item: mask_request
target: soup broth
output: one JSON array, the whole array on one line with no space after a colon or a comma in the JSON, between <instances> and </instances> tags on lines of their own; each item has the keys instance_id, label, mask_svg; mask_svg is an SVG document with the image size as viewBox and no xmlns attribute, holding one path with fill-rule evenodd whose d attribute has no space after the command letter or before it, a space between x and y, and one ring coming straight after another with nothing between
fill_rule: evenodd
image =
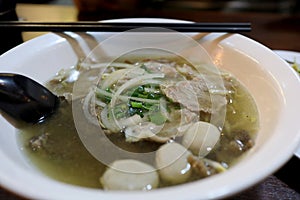
<instances>
[{"instance_id":1,"label":"soup broth","mask_svg":"<svg viewBox=\"0 0 300 200\"><path fill-rule=\"evenodd\" d=\"M183 84L185 80L193 84L196 79L193 74L196 70L187 61L177 58L172 60L159 58L146 60L128 59L117 61L124 64L124 67L108 67L101 71L101 79L97 86L100 92L98 95L101 106L96 106L96 111L102 129L108 139L121 148L131 152L155 152L168 142L181 144L184 140L182 134L176 135L170 135L166 132L172 128L172 111L176 112L181 109L189 112L185 117L197 116L197 121L210 122L212 114L207 110L200 108L196 111L187 104L183 103L171 95L167 94L169 87L177 87L179 82ZM50 118L39 124L29 125L21 129L19 134L20 144L33 165L50 177L63 182L86 187L107 189L103 180L99 181L108 168L106 164L102 163L92 156L82 143L75 126L72 113L72 104L82 108L82 98L71 102L69 98L62 100L59 110ZM186 162L192 166L202 164L210 166L204 174L195 169L191 169L191 175L183 182L174 182L164 179L160 173L158 187L164 187L197 180L221 172L220 168L226 170L238 160L254 145L255 137L259 127L259 117L255 102L245 87L227 72L220 72L225 86L226 93L222 94L226 100L226 117L223 127L215 127L221 132L218 141L208 151L205 156L197 155L191 152ZM111 124L101 121L101 114L105 108L114 99L110 95L115 93L124 84L139 76L148 76L154 74L161 74L164 66L171 66L174 70L175 75L164 74L163 79L169 82L164 87L161 82L157 82L160 75L142 85L134 85L131 89L131 93L138 93L139 97L132 98L121 113L114 113L116 119L121 120L136 116L141 121L133 126L139 126L147 122L159 126L163 123L166 131L162 134L158 133L155 137L132 137L127 135L128 123L119 129L110 128ZM67 81L72 75L80 73L92 73L87 77L98 77L98 70L93 74L93 68L80 66L59 72L57 76L47 84L48 88L58 95L64 95L68 97L72 92L74 81ZM149 102L164 99L166 108L160 108L158 112L150 112L148 108L139 108L144 103L140 104L141 93L136 92L140 90L154 91L146 94L156 94ZM136 68L135 72L139 71L143 73L122 81L107 83L112 79L111 74L121 69L125 72L130 66ZM155 168L155 157L150 157L145 162ZM83 115L81 122L83 126L91 122ZM122 104L122 100L116 99L113 109ZM107 150L106 143L102 143L102 148ZM162 114L167 113L168 117L164 118ZM121 97L129 94L121 93ZM190 126L191 121L184 124ZM90 125L87 131L92 131ZM93 130L99 127L93 125ZM170 68L165 68L169 73ZM189 66L186 70L183 66ZM114 157L119 155L110 155Z\"/></svg>"}]
</instances>

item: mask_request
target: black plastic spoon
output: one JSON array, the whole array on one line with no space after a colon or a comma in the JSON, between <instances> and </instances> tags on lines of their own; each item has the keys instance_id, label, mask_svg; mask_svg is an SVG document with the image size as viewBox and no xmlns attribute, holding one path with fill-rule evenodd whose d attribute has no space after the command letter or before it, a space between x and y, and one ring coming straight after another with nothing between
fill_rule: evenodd
<instances>
[{"instance_id":1,"label":"black plastic spoon","mask_svg":"<svg viewBox=\"0 0 300 200\"><path fill-rule=\"evenodd\" d=\"M14 120L21 121L29 123L37 123L42 121L54 113L58 107L60 101L59 98L42 85L31 79L25 76L17 74L7 73L0 73L0 108L1 112L6 114Z\"/></svg>"}]
</instances>

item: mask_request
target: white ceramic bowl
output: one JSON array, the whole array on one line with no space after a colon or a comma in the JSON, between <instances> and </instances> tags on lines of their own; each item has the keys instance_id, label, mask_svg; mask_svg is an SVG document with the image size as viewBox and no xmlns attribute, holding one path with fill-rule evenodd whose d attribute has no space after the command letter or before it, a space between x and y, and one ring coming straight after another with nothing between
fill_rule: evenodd
<instances>
[{"instance_id":1,"label":"white ceramic bowl","mask_svg":"<svg viewBox=\"0 0 300 200\"><path fill-rule=\"evenodd\" d=\"M250 39L238 34L211 33L197 35L199 41L208 51L216 65L231 72L245 85L252 94L257 104L259 110L261 127L255 145L247 154L243 160L226 172L206 179L178 186L155 190L150 192L107 192L70 185L55 181L45 176L28 163L16 141L16 130L4 119L0 117L0 185L24 197L38 199L145 199L203 199L220 198L235 194L259 182L274 172L286 162L293 154L300 140L300 125L298 121L298 112L300 108L300 86L298 76L286 63L268 48ZM78 53L83 54L90 52L89 44L76 33L68 33L73 39L50 33L27 42L11 50L0 57L0 72L15 72L24 74L42 83L49 79L61 68L67 68L76 64L78 57ZM95 34L96 40L103 40L107 35ZM162 19L137 19L143 21L165 21Z\"/></svg>"}]
</instances>

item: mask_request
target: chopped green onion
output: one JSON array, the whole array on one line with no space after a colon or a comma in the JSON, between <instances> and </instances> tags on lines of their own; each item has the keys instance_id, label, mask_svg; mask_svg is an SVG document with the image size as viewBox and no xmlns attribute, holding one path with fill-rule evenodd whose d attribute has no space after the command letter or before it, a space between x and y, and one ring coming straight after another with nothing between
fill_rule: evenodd
<instances>
[{"instance_id":1,"label":"chopped green onion","mask_svg":"<svg viewBox=\"0 0 300 200\"><path fill-rule=\"evenodd\" d=\"M143 118L144 116L144 114L142 110L141 109L133 108L134 107L129 107L127 113L128 111L129 116L132 116L136 114Z\"/></svg>"},{"instance_id":2,"label":"chopped green onion","mask_svg":"<svg viewBox=\"0 0 300 200\"><path fill-rule=\"evenodd\" d=\"M143 108L143 104L144 103L140 102L131 101L130 104L133 108Z\"/></svg>"}]
</instances>

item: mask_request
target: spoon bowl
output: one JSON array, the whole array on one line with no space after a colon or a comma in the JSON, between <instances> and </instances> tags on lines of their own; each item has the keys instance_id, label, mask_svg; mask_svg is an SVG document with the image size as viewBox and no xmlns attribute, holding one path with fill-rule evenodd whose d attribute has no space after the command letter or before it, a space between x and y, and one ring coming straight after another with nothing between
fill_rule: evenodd
<instances>
[{"instance_id":1,"label":"spoon bowl","mask_svg":"<svg viewBox=\"0 0 300 200\"><path fill-rule=\"evenodd\" d=\"M42 121L51 115L55 112L59 104L59 98L42 85L35 81L25 76L19 74L7 73L0 73L0 108L1 112L8 116L10 121L12 120L18 122L20 121L28 123L38 123Z\"/></svg>"}]
</instances>

